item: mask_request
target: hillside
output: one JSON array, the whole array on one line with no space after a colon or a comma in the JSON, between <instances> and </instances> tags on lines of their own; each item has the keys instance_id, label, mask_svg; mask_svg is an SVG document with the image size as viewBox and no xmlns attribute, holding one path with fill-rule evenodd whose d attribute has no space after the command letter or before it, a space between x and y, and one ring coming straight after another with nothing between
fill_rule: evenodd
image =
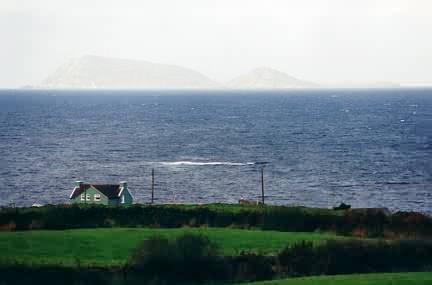
<instances>
[{"instance_id":1,"label":"hillside","mask_svg":"<svg viewBox=\"0 0 432 285\"><path fill-rule=\"evenodd\" d=\"M151 62L93 56L84 56L80 58L71 60L61 66L53 73L46 78L39 87L46 88L209 88L217 86L215 82L200 73L193 70L178 66L152 63Z\"/></svg>"},{"instance_id":2,"label":"hillside","mask_svg":"<svg viewBox=\"0 0 432 285\"><path fill-rule=\"evenodd\" d=\"M249 89L259 89L292 88L299 88L316 87L317 84L310 82L300 80L280 71L273 69L264 67L260 67L252 70L235 78L227 83L227 86L232 88Z\"/></svg>"},{"instance_id":3,"label":"hillside","mask_svg":"<svg viewBox=\"0 0 432 285\"><path fill-rule=\"evenodd\" d=\"M220 228L115 228L108 229L100 228L98 229L79 229L60 231L45 231L5 232L0 235L0 249L2 253L0 260L5 263L16 261L25 264L29 262L33 264L48 264L55 265L60 263L64 266L72 266L76 263L74 257L79 256L82 264L103 266L123 264L142 240L155 236L162 236L173 238L186 234L198 234L205 235L220 246L220 254L229 256L239 254L243 249L268 254L275 254L285 246L305 240L318 244L327 240L344 239L344 237L331 234L267 231ZM28 245L23 248L23 244Z\"/></svg>"},{"instance_id":4,"label":"hillside","mask_svg":"<svg viewBox=\"0 0 432 285\"><path fill-rule=\"evenodd\" d=\"M303 277L261 282L247 283L240 283L246 285L315 285L373 285L424 285L432 283L432 272L409 272L407 273L380 273L358 274L347 275L325 276Z\"/></svg>"}]
</instances>

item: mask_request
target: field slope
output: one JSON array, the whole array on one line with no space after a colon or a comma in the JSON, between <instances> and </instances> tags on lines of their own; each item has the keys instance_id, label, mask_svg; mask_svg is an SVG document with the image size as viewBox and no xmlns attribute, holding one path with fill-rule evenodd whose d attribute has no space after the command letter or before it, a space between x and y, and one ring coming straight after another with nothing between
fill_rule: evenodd
<instances>
[{"instance_id":1,"label":"field slope","mask_svg":"<svg viewBox=\"0 0 432 285\"><path fill-rule=\"evenodd\" d=\"M123 264L136 246L143 240L151 236L158 235L170 237L175 237L185 233L204 234L219 245L221 254L228 255L237 255L241 250L260 252L266 254L272 254L285 246L301 240L307 240L317 242L326 240L344 238L331 234L266 231L217 228L178 228L170 229L136 228L111 228L107 229L84 229L53 231L44 230L15 232L0 232L0 262L14 262L30 264L64 265L62 266L87 265L107 266Z\"/></svg>"},{"instance_id":2,"label":"field slope","mask_svg":"<svg viewBox=\"0 0 432 285\"><path fill-rule=\"evenodd\" d=\"M294 278L279 280L261 282L247 283L242 283L242 285L428 285L432 284L432 272L413 272L409 273L385 273L363 274L344 275L334 276L323 276L299 278Z\"/></svg>"}]
</instances>

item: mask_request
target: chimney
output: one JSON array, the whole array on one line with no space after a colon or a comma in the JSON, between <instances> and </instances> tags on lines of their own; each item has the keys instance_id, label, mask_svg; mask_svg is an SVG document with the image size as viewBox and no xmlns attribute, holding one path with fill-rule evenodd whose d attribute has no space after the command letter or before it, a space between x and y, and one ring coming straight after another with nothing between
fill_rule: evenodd
<instances>
[{"instance_id":1,"label":"chimney","mask_svg":"<svg viewBox=\"0 0 432 285\"><path fill-rule=\"evenodd\" d=\"M120 188L128 189L127 188L127 181L121 181L119 182Z\"/></svg>"},{"instance_id":2,"label":"chimney","mask_svg":"<svg viewBox=\"0 0 432 285\"><path fill-rule=\"evenodd\" d=\"M77 188L81 188L83 184L83 182L81 181L77 181L76 180L75 185Z\"/></svg>"}]
</instances>

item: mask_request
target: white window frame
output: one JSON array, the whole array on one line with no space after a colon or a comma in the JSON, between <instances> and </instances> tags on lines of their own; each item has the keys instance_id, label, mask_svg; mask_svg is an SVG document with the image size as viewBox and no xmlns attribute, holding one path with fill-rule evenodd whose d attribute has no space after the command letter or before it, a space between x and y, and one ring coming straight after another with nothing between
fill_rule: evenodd
<instances>
[{"instance_id":1,"label":"white window frame","mask_svg":"<svg viewBox=\"0 0 432 285\"><path fill-rule=\"evenodd\" d=\"M101 199L101 195L96 193L95 195L94 193L94 201L100 201Z\"/></svg>"},{"instance_id":2,"label":"white window frame","mask_svg":"<svg viewBox=\"0 0 432 285\"><path fill-rule=\"evenodd\" d=\"M80 199L81 201L85 201L85 194L81 194Z\"/></svg>"},{"instance_id":3,"label":"white window frame","mask_svg":"<svg viewBox=\"0 0 432 285\"><path fill-rule=\"evenodd\" d=\"M90 194L86 194L86 201L91 201L91 195Z\"/></svg>"},{"instance_id":4,"label":"white window frame","mask_svg":"<svg viewBox=\"0 0 432 285\"><path fill-rule=\"evenodd\" d=\"M125 202L125 197L123 194L121 197L121 204L124 204Z\"/></svg>"}]
</instances>

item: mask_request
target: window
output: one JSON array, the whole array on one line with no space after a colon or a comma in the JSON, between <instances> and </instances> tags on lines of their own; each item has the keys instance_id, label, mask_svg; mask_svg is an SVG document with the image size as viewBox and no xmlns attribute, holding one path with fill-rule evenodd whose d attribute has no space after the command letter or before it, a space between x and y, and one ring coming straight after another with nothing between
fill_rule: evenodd
<instances>
[{"instance_id":1,"label":"window","mask_svg":"<svg viewBox=\"0 0 432 285\"><path fill-rule=\"evenodd\" d=\"M86 201L90 201L90 196L92 195L88 194L86 196Z\"/></svg>"},{"instance_id":2,"label":"window","mask_svg":"<svg viewBox=\"0 0 432 285\"><path fill-rule=\"evenodd\" d=\"M121 197L121 203L124 204L125 202L125 197L123 194Z\"/></svg>"},{"instance_id":3,"label":"window","mask_svg":"<svg viewBox=\"0 0 432 285\"><path fill-rule=\"evenodd\" d=\"M101 198L100 194L94 194L94 201L100 201L101 199Z\"/></svg>"},{"instance_id":4,"label":"window","mask_svg":"<svg viewBox=\"0 0 432 285\"><path fill-rule=\"evenodd\" d=\"M80 198L82 202L83 201L85 200L85 195L83 194L82 193Z\"/></svg>"}]
</instances>

